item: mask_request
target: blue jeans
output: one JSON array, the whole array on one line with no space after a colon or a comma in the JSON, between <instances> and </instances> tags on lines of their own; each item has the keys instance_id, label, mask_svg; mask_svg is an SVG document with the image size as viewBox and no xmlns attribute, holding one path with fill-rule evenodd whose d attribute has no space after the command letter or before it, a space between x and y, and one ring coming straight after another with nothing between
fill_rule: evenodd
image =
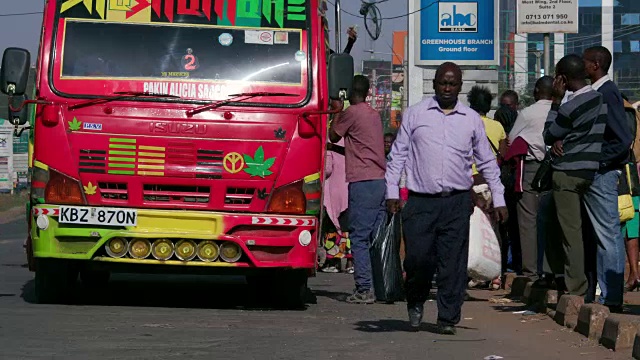
<instances>
[{"instance_id":1,"label":"blue jeans","mask_svg":"<svg viewBox=\"0 0 640 360\"><path fill-rule=\"evenodd\" d=\"M597 246L596 255L596 266L597 280L601 290L600 303L611 306L622 306L624 285L625 253L625 247L624 240L620 231L620 224L618 208L618 183L621 171L615 170L605 172L597 173L589 190L584 196L585 207L593 226L595 238L590 247ZM587 260L586 268L593 267L593 264L589 264L590 259ZM586 297L594 297L589 292Z\"/></svg>"},{"instance_id":2,"label":"blue jeans","mask_svg":"<svg viewBox=\"0 0 640 360\"><path fill-rule=\"evenodd\" d=\"M383 179L349 183L348 193L351 250L354 262L354 278L357 292L362 292L372 290L372 277L370 248L376 231L383 219L385 212L385 205L384 207L386 185Z\"/></svg>"}]
</instances>

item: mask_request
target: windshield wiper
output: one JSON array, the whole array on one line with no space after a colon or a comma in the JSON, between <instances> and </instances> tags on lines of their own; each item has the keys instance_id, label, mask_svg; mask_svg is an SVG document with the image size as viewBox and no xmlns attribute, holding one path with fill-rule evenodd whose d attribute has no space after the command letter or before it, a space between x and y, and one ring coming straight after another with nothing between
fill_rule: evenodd
<instances>
[{"instance_id":1,"label":"windshield wiper","mask_svg":"<svg viewBox=\"0 0 640 360\"><path fill-rule=\"evenodd\" d=\"M228 104L234 102L240 102L248 100L252 98L266 96L274 96L272 97L281 96L298 96L298 94L294 94L277 92L247 92L245 93L231 94L228 99L215 101L205 105L198 107L194 109L187 110L186 115L190 117L198 113L214 109Z\"/></svg>"},{"instance_id":2,"label":"windshield wiper","mask_svg":"<svg viewBox=\"0 0 640 360\"><path fill-rule=\"evenodd\" d=\"M72 110L93 105L98 104L104 103L117 100L134 97L142 97L165 98L180 98L179 96L166 94L155 94L147 92L114 92L113 95L101 97L72 105L67 108L70 110Z\"/></svg>"}]
</instances>

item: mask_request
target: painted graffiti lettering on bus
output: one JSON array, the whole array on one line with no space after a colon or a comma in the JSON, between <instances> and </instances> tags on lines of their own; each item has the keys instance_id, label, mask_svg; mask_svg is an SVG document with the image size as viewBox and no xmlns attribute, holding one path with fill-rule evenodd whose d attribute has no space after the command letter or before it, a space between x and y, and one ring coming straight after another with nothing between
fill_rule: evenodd
<instances>
[{"instance_id":1,"label":"painted graffiti lettering on bus","mask_svg":"<svg viewBox=\"0 0 640 360\"><path fill-rule=\"evenodd\" d=\"M222 98L228 95L229 90L226 84L205 83L167 82L143 82L143 92L156 95L172 95L181 97L208 100L213 100Z\"/></svg>"},{"instance_id":2,"label":"painted graffiti lettering on bus","mask_svg":"<svg viewBox=\"0 0 640 360\"><path fill-rule=\"evenodd\" d=\"M300 28L306 21L306 0L63 0L60 6L60 14L66 17L77 17L107 20L149 22L176 22L192 24L210 24L257 27L268 26L281 28L286 27Z\"/></svg>"}]
</instances>

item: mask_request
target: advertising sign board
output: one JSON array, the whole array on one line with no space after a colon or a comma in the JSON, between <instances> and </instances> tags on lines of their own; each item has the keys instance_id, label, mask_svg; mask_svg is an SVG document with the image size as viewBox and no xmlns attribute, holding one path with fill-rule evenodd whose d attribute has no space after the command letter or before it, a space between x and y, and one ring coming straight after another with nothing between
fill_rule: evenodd
<instances>
[{"instance_id":1,"label":"advertising sign board","mask_svg":"<svg viewBox=\"0 0 640 360\"><path fill-rule=\"evenodd\" d=\"M416 8L422 9L416 20L416 34L419 34L419 38L416 42L415 65L438 65L446 61L452 61L460 65L499 65L500 61L499 52L499 0L443 0L436 2L429 0L416 0Z\"/></svg>"},{"instance_id":2,"label":"advertising sign board","mask_svg":"<svg viewBox=\"0 0 640 360\"><path fill-rule=\"evenodd\" d=\"M517 0L517 33L578 33L578 0Z\"/></svg>"}]
</instances>

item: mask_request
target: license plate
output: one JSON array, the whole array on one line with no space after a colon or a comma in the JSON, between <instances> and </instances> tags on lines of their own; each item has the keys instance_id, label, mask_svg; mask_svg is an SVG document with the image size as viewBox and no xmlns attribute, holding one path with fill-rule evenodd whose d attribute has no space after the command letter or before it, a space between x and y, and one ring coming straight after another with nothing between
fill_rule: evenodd
<instances>
[{"instance_id":1,"label":"license plate","mask_svg":"<svg viewBox=\"0 0 640 360\"><path fill-rule=\"evenodd\" d=\"M137 226L137 210L117 208L94 207L59 206L58 223L95 225L110 226Z\"/></svg>"}]
</instances>

